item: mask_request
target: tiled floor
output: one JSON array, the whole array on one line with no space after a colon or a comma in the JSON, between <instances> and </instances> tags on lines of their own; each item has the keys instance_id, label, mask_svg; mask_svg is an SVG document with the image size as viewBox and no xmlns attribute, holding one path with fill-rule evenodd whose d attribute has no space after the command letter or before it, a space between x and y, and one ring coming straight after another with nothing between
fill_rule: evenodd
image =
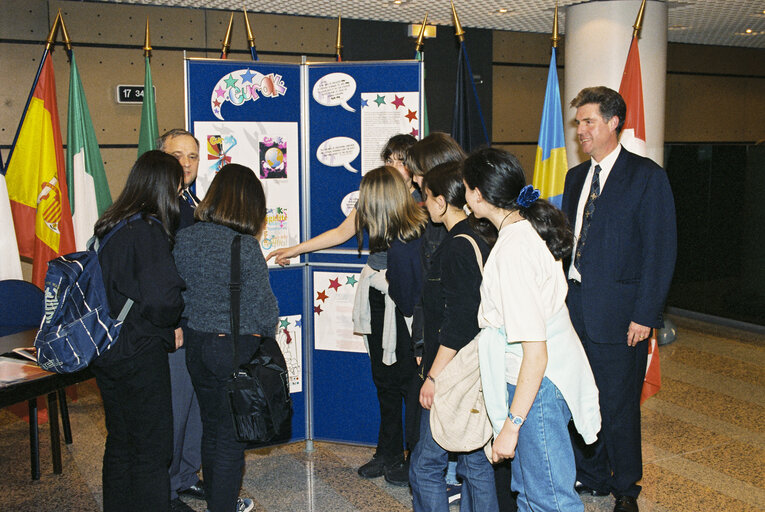
<instances>
[{"instance_id":1,"label":"tiled floor","mask_svg":"<svg viewBox=\"0 0 765 512\"><path fill-rule=\"evenodd\" d=\"M765 337L677 318L679 340L661 349L663 384L661 392L643 405L644 476L639 504L642 512L693 511L765 511ZM333 511L411 511L410 490L386 484L383 479L362 480L354 470L371 456L373 448L317 442L312 453L305 452L305 442L248 452L242 494L255 499L257 511ZM28 425L3 409L0 416L0 511L100 511L100 475L105 431L99 395L92 383L79 386L79 400L69 405L75 442L63 450L64 474L52 475L47 425L41 431L42 480L34 482L29 479ZM612 511L613 498L585 498L586 512ZM199 512L204 510L204 502L190 500L186 503Z\"/></svg>"}]
</instances>

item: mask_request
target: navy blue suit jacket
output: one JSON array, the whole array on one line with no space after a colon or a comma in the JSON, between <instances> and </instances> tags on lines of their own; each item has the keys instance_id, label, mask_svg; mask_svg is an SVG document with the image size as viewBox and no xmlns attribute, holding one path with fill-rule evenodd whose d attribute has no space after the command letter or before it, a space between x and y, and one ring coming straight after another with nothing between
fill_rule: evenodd
<instances>
[{"instance_id":1,"label":"navy blue suit jacket","mask_svg":"<svg viewBox=\"0 0 765 512\"><path fill-rule=\"evenodd\" d=\"M664 170L652 160L634 154L622 148L596 204L585 244L582 250L580 264L583 317L587 334L595 343L625 343L630 322L654 328L662 327L662 314L672 277L676 258L677 242L674 202L668 179ZM591 163L587 161L567 171L561 207L574 227L580 195Z\"/></svg>"}]
</instances>

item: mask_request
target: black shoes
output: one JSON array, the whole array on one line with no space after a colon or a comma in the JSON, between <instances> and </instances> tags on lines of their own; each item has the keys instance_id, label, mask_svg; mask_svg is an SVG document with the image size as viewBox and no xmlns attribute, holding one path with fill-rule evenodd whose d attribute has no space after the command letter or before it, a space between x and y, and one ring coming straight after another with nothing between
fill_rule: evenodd
<instances>
[{"instance_id":1,"label":"black shoes","mask_svg":"<svg viewBox=\"0 0 765 512\"><path fill-rule=\"evenodd\" d=\"M629 496L617 496L615 505L614 512L639 512L637 503L636 498Z\"/></svg>"},{"instance_id":2,"label":"black shoes","mask_svg":"<svg viewBox=\"0 0 765 512\"><path fill-rule=\"evenodd\" d=\"M385 481L393 485L400 486L409 486L409 458L401 457L392 464L385 467L384 474Z\"/></svg>"},{"instance_id":3,"label":"black shoes","mask_svg":"<svg viewBox=\"0 0 765 512\"><path fill-rule=\"evenodd\" d=\"M170 501L170 512L194 512L194 509L189 506L185 503L179 498L175 498L177 499Z\"/></svg>"},{"instance_id":4,"label":"black shoes","mask_svg":"<svg viewBox=\"0 0 765 512\"><path fill-rule=\"evenodd\" d=\"M375 453L372 459L357 470L360 477L367 478L375 478L384 476L387 483L399 486L405 486L409 484L408 474L409 470L409 461L402 454L391 457L386 457Z\"/></svg>"},{"instance_id":5,"label":"black shoes","mask_svg":"<svg viewBox=\"0 0 765 512\"><path fill-rule=\"evenodd\" d=\"M574 488L577 493L581 495L584 494L588 494L595 497L602 497L607 496L611 493L607 492L599 491L588 486L578 481L575 484Z\"/></svg>"},{"instance_id":6,"label":"black shoes","mask_svg":"<svg viewBox=\"0 0 765 512\"><path fill-rule=\"evenodd\" d=\"M360 467L358 471L359 476L366 478L376 478L384 475L385 471L385 457L379 455L375 453L370 461Z\"/></svg>"},{"instance_id":7,"label":"black shoes","mask_svg":"<svg viewBox=\"0 0 765 512\"><path fill-rule=\"evenodd\" d=\"M186 489L180 490L177 491L179 495L183 495L191 497L197 499L204 500L206 496L205 493L204 483L202 480L198 480L195 484Z\"/></svg>"}]
</instances>

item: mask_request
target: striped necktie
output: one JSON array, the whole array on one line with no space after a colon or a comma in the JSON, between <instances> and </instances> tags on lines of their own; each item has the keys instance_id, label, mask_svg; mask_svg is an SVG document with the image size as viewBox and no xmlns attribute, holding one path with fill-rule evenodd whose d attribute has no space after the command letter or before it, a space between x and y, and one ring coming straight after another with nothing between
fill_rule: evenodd
<instances>
[{"instance_id":1,"label":"striped necktie","mask_svg":"<svg viewBox=\"0 0 765 512\"><path fill-rule=\"evenodd\" d=\"M193 196L188 189L183 189L181 194L183 199L193 208L196 208L197 204Z\"/></svg>"},{"instance_id":2,"label":"striped necktie","mask_svg":"<svg viewBox=\"0 0 765 512\"><path fill-rule=\"evenodd\" d=\"M580 272L580 262L582 250L584 247L592 216L595 209L595 203L600 194L599 174L601 170L600 165L595 165L590 191L583 212L582 225L576 251L574 262L574 267Z\"/></svg>"}]
</instances>

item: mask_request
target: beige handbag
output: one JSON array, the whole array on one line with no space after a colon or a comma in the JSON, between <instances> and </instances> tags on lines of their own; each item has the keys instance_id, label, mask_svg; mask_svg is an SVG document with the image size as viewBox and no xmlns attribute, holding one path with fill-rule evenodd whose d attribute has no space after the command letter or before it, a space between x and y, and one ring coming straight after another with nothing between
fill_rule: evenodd
<instances>
[{"instance_id":1,"label":"beige handbag","mask_svg":"<svg viewBox=\"0 0 765 512\"><path fill-rule=\"evenodd\" d=\"M478 352L478 341L479 333L474 339L461 349L447 365L435 380L435 389L433 403L430 410L430 425L433 438L444 450L454 452L467 452L488 446L490 458L490 442L493 432L485 405L481 385ZM482 256L474 239L466 235L456 235L468 239L473 246L481 272L483 272Z\"/></svg>"}]
</instances>

